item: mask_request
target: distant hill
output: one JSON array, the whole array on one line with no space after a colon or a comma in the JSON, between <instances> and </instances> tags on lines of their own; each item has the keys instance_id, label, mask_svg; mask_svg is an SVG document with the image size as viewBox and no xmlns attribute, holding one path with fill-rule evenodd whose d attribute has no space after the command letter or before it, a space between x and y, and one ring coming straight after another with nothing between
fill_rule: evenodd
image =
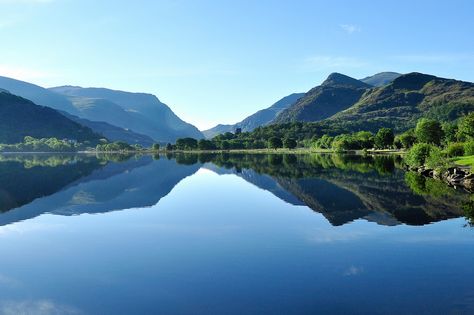
<instances>
[{"instance_id":1,"label":"distant hill","mask_svg":"<svg viewBox=\"0 0 474 315\"><path fill-rule=\"evenodd\" d=\"M235 124L229 125L224 125L220 124L210 129L203 131L204 136L207 138L211 138L219 134L227 132L234 132L236 128L241 128L243 132L253 131L256 127L264 126L270 123L284 110L289 107L293 104L300 98L305 94L303 93L293 93L281 99L268 108L260 110L253 114L249 116L240 122Z\"/></svg>"},{"instance_id":2,"label":"distant hill","mask_svg":"<svg viewBox=\"0 0 474 315\"><path fill-rule=\"evenodd\" d=\"M178 138L186 137L203 138L202 133L194 126L181 120L168 106L163 103L155 96L151 94L126 92L101 88L85 88L70 86L62 86L49 89L49 90L67 97L79 112L79 117L95 121L102 121L123 128L129 129L137 133L143 134L152 138L156 141L165 142L173 142Z\"/></svg>"},{"instance_id":3,"label":"distant hill","mask_svg":"<svg viewBox=\"0 0 474 315\"><path fill-rule=\"evenodd\" d=\"M65 117L55 110L47 107L37 105L30 101L21 97L5 92L0 92L0 128L0 143L17 143L22 142L25 136L31 136L37 138L48 138L55 137L61 139L65 138L82 142L86 141L97 142L101 137L90 129L79 124Z\"/></svg>"},{"instance_id":4,"label":"distant hill","mask_svg":"<svg viewBox=\"0 0 474 315\"><path fill-rule=\"evenodd\" d=\"M335 114L352 106L358 101L365 91L371 88L371 86L361 81L339 73L332 73L321 85L312 89L291 106L280 113L273 122L276 123L285 123L298 121L309 122L319 121L330 117Z\"/></svg>"},{"instance_id":5,"label":"distant hill","mask_svg":"<svg viewBox=\"0 0 474 315\"><path fill-rule=\"evenodd\" d=\"M414 126L420 117L428 117L443 121L451 121L474 110L474 83L436 77L436 76L419 73L409 73L396 78L392 83L378 88L368 89L352 107L340 112L322 123L327 126L338 127L353 131L360 130L376 130L382 127L389 127L401 132Z\"/></svg>"},{"instance_id":6,"label":"distant hill","mask_svg":"<svg viewBox=\"0 0 474 315\"><path fill-rule=\"evenodd\" d=\"M29 83L5 77L0 77L0 88L30 100L36 104L50 107L54 109L96 122L104 122L128 131L126 134L120 133L115 128L113 139L124 141L128 141L131 132L142 134L152 138L154 142L174 142L177 138L188 136L198 138L204 137L198 129L177 117L168 106L160 102L154 95L141 93L133 93L95 88L84 89L68 86L48 89ZM97 133L105 132L104 125L98 124L88 124ZM109 136L111 129L107 127Z\"/></svg>"},{"instance_id":7,"label":"distant hill","mask_svg":"<svg viewBox=\"0 0 474 315\"><path fill-rule=\"evenodd\" d=\"M106 138L111 141L124 141L130 144L138 144L145 147L149 147L155 143L153 139L145 135L139 134L132 131L109 124L105 122L92 121L82 118L63 112L60 113L70 119L80 124L89 128L102 135Z\"/></svg>"},{"instance_id":8,"label":"distant hill","mask_svg":"<svg viewBox=\"0 0 474 315\"><path fill-rule=\"evenodd\" d=\"M361 81L372 86L379 87L386 85L390 83L400 76L402 75L402 74L394 72L382 72L359 80Z\"/></svg>"},{"instance_id":9,"label":"distant hill","mask_svg":"<svg viewBox=\"0 0 474 315\"><path fill-rule=\"evenodd\" d=\"M0 88L6 90L15 95L20 96L33 102L38 105L47 106L56 110L65 111L74 115L78 115L78 112L74 106L66 97L59 95L44 88L33 84L18 80L6 77L0 76Z\"/></svg>"}]
</instances>

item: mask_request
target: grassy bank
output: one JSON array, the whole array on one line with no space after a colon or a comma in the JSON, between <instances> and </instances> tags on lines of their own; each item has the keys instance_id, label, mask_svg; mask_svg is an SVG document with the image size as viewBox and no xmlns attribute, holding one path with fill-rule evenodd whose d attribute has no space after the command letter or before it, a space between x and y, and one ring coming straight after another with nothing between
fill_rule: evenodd
<instances>
[{"instance_id":1,"label":"grassy bank","mask_svg":"<svg viewBox=\"0 0 474 315\"><path fill-rule=\"evenodd\" d=\"M462 166L467 166L471 168L472 169L474 169L474 155L472 155L470 156L459 157L452 159L452 160L454 164Z\"/></svg>"}]
</instances>

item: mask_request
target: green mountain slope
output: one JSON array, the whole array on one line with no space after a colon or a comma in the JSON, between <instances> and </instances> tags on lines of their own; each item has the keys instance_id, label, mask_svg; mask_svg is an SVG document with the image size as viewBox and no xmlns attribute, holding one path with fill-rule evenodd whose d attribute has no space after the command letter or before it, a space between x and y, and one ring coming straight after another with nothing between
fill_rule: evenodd
<instances>
[{"instance_id":1,"label":"green mountain slope","mask_svg":"<svg viewBox=\"0 0 474 315\"><path fill-rule=\"evenodd\" d=\"M282 111L286 109L292 105L300 98L304 96L304 93L293 93L281 99L269 107L261 110L249 116L240 122L235 124L227 125L220 124L210 129L203 131L204 136L207 138L211 138L219 134L227 132L234 132L236 128L241 128L243 132L248 132L253 131L256 127L264 126L272 122Z\"/></svg>"},{"instance_id":2,"label":"green mountain slope","mask_svg":"<svg viewBox=\"0 0 474 315\"><path fill-rule=\"evenodd\" d=\"M381 127L389 127L401 132L414 126L420 117L429 117L444 121L451 121L474 110L474 83L441 78L430 75L418 73L410 73L399 77L389 84L385 86L368 90L362 96L352 107L340 112L323 122L323 125L338 127L352 131L359 130L376 130Z\"/></svg>"},{"instance_id":3,"label":"green mountain slope","mask_svg":"<svg viewBox=\"0 0 474 315\"><path fill-rule=\"evenodd\" d=\"M102 88L85 88L70 86L63 86L49 89L52 91L68 97L79 112L80 117L96 121L103 121L116 126L132 130L135 132L146 135L157 141L166 142L173 142L178 138L187 137L200 138L204 137L199 130L192 125L181 120L168 106L163 103L155 96L150 94L119 91Z\"/></svg>"},{"instance_id":4,"label":"green mountain slope","mask_svg":"<svg viewBox=\"0 0 474 315\"><path fill-rule=\"evenodd\" d=\"M285 123L299 121L303 122L318 121L328 118L337 113L348 108L356 103L366 90L370 88L368 84L339 73L332 73L321 85L314 88L309 91L294 104L279 114L274 121L274 123Z\"/></svg>"},{"instance_id":5,"label":"green mountain slope","mask_svg":"<svg viewBox=\"0 0 474 315\"><path fill-rule=\"evenodd\" d=\"M48 138L55 137L61 139L65 138L81 142L88 141L94 142L99 140L101 137L88 128L81 125L65 117L55 110L47 107L37 105L30 101L21 97L5 92L0 92L0 117L3 117L0 121L0 143L17 143L22 142L25 136L31 136L37 138Z\"/></svg>"}]
</instances>

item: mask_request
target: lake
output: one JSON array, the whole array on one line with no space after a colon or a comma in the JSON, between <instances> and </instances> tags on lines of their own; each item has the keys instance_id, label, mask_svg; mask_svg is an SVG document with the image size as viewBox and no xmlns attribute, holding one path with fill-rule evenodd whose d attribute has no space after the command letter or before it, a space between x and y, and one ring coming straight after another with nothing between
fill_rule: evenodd
<instances>
[{"instance_id":1,"label":"lake","mask_svg":"<svg viewBox=\"0 0 474 315\"><path fill-rule=\"evenodd\" d=\"M312 155L283 155L191 154L127 156L123 155L7 154L0 157L0 314L380 314L474 314L474 240L473 219L464 216L474 212L474 199L471 194L403 170L401 158L386 156Z\"/></svg>"}]
</instances>

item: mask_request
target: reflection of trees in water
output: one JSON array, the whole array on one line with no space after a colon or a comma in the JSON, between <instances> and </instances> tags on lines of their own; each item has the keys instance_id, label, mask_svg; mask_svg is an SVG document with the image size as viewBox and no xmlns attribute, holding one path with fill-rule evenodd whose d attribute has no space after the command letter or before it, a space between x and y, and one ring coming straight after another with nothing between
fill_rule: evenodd
<instances>
[{"instance_id":1,"label":"reflection of trees in water","mask_svg":"<svg viewBox=\"0 0 474 315\"><path fill-rule=\"evenodd\" d=\"M364 218L384 224L394 224L402 222L407 224L420 225L445 219L462 216L462 206L468 196L445 185L444 183L432 180L427 182L423 179L423 187L416 186L418 178L413 178L414 184L410 184L410 175L406 175L402 168L401 158L397 156L383 155L374 156L326 154L299 155L289 154L250 154L217 154L195 155L194 159L204 163L210 162L225 169L234 170L237 175L247 169L263 175L270 175L276 183L314 210L322 213L335 225L343 224L358 218Z\"/></svg>"}]
</instances>

